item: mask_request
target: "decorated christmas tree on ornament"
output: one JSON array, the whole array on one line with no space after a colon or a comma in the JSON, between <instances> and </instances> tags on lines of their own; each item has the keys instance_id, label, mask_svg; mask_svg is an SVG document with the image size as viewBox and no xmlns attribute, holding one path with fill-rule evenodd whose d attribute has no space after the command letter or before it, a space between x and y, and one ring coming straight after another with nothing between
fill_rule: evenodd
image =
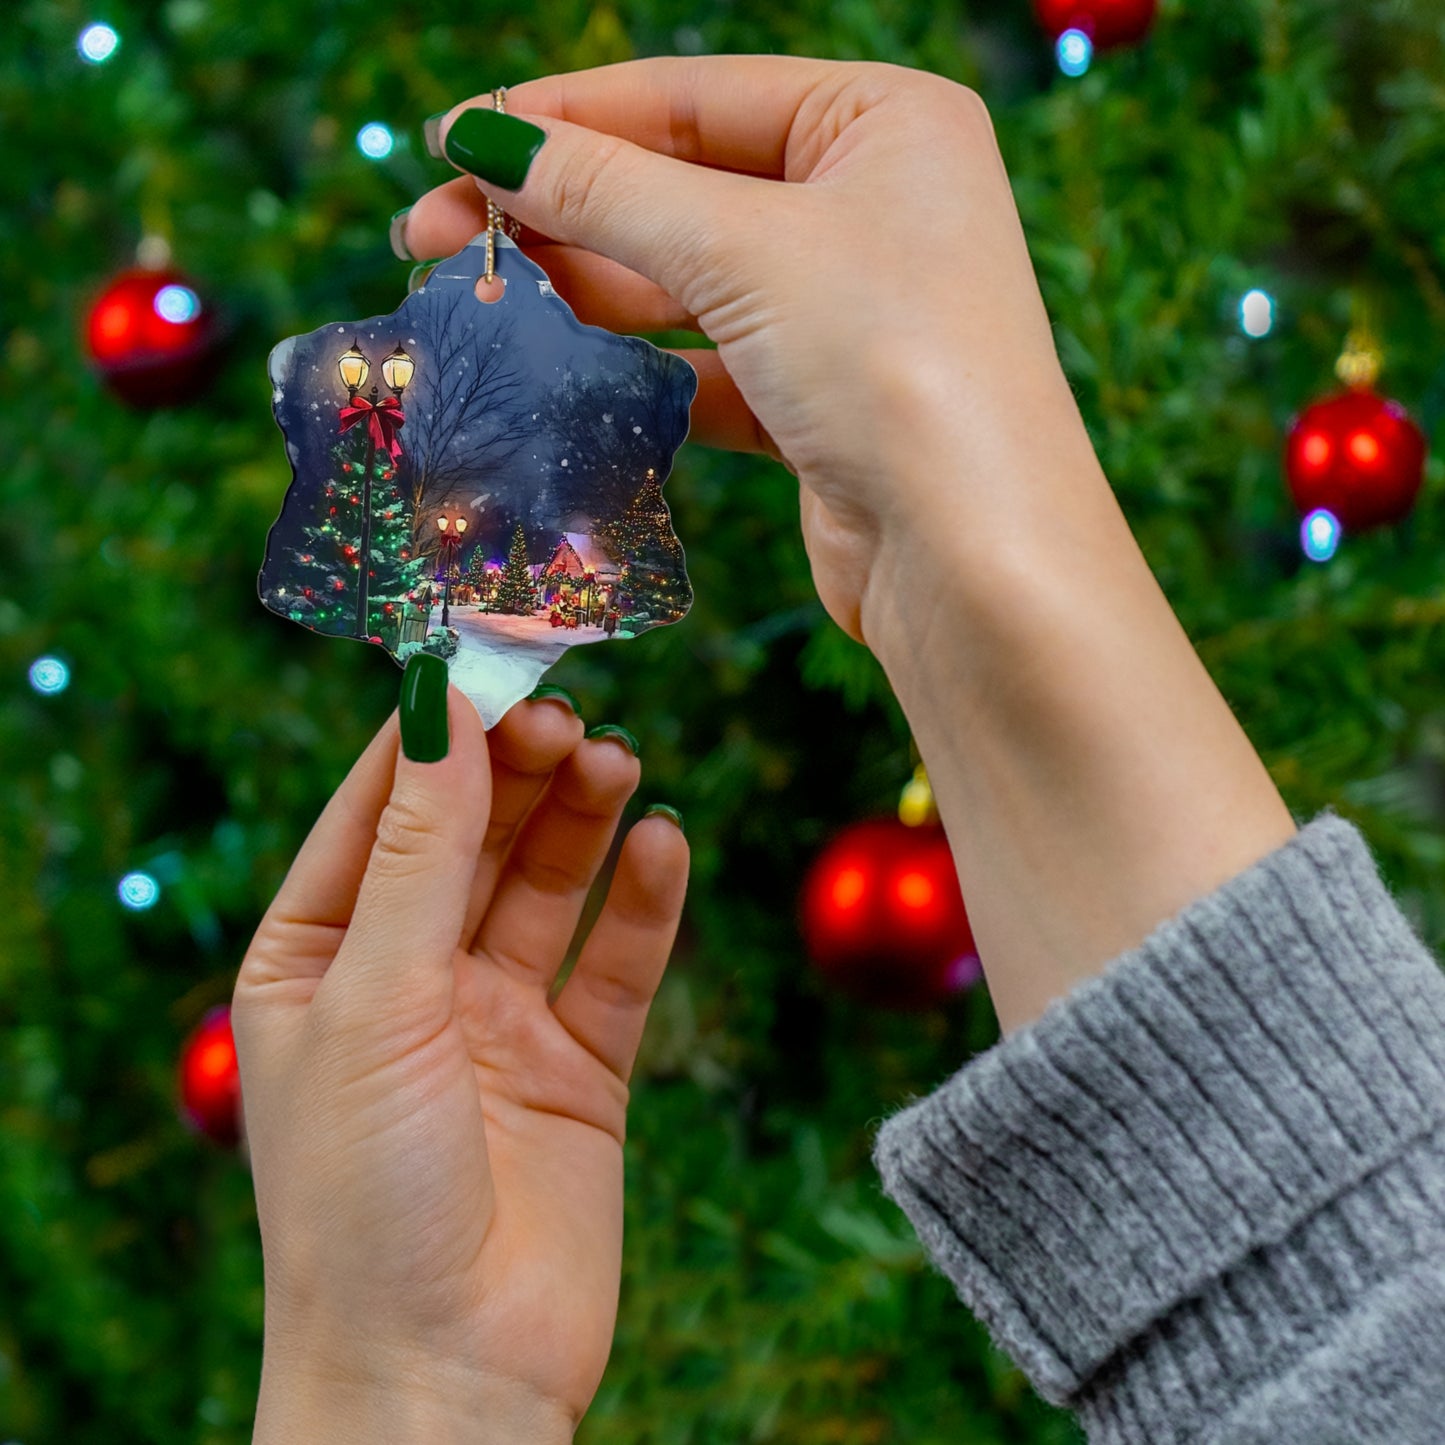
<instances>
[{"instance_id":1,"label":"decorated christmas tree on ornament","mask_svg":"<svg viewBox=\"0 0 1445 1445\"><path fill-rule=\"evenodd\" d=\"M364 621L359 615L363 498L366 494L365 459L348 439L332 448L333 471L317 494L315 517L302 528L301 541L291 549L289 584L279 584L264 597L267 607L315 630L336 635L358 635ZM415 550L410 503L399 482L393 461L384 454L372 458L370 484L372 510L365 635L394 647L404 605L418 597L426 559Z\"/></svg>"},{"instance_id":2,"label":"decorated christmas tree on ornament","mask_svg":"<svg viewBox=\"0 0 1445 1445\"><path fill-rule=\"evenodd\" d=\"M604 530L604 544L621 565L619 595L624 616L635 623L675 621L686 614L693 597L683 566L683 556L655 470L648 468L642 486L623 515Z\"/></svg>"},{"instance_id":3,"label":"decorated christmas tree on ornament","mask_svg":"<svg viewBox=\"0 0 1445 1445\"><path fill-rule=\"evenodd\" d=\"M518 523L513 534L508 559L499 581L495 601L496 611L519 616L529 616L536 611L536 588L531 574L525 535L522 525Z\"/></svg>"}]
</instances>

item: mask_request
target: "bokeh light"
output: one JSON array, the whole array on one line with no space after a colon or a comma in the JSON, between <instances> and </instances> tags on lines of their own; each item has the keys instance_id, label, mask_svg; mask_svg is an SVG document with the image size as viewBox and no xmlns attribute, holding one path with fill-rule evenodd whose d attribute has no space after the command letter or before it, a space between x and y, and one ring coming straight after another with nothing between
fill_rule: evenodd
<instances>
[{"instance_id":1,"label":"bokeh light","mask_svg":"<svg viewBox=\"0 0 1445 1445\"><path fill-rule=\"evenodd\" d=\"M1325 508L1318 508L1307 515L1301 526L1301 544L1306 557L1315 562L1327 561L1334 556L1339 544L1342 529L1337 518Z\"/></svg>"},{"instance_id":2,"label":"bokeh light","mask_svg":"<svg viewBox=\"0 0 1445 1445\"><path fill-rule=\"evenodd\" d=\"M1059 67L1064 74L1071 77L1079 77L1087 72L1091 64L1094 47L1088 35L1082 30L1074 28L1062 32L1056 43L1056 54Z\"/></svg>"},{"instance_id":3,"label":"bokeh light","mask_svg":"<svg viewBox=\"0 0 1445 1445\"><path fill-rule=\"evenodd\" d=\"M153 306L156 313L161 319L174 324L184 324L194 319L201 312L201 302L196 292L189 287L177 284L168 284L160 289L155 296Z\"/></svg>"},{"instance_id":4,"label":"bokeh light","mask_svg":"<svg viewBox=\"0 0 1445 1445\"><path fill-rule=\"evenodd\" d=\"M848 910L856 906L863 898L867 890L867 876L862 869L855 867L842 869L834 879L831 895L834 906L840 910Z\"/></svg>"},{"instance_id":5,"label":"bokeh light","mask_svg":"<svg viewBox=\"0 0 1445 1445\"><path fill-rule=\"evenodd\" d=\"M393 134L389 127L379 122L371 122L362 127L356 138L357 146L366 157L375 160L381 160L390 155L395 143Z\"/></svg>"},{"instance_id":6,"label":"bokeh light","mask_svg":"<svg viewBox=\"0 0 1445 1445\"><path fill-rule=\"evenodd\" d=\"M102 64L111 58L119 47L119 35L112 26L102 23L95 23L86 27L77 39L77 50L81 57L89 63L97 65Z\"/></svg>"},{"instance_id":7,"label":"bokeh light","mask_svg":"<svg viewBox=\"0 0 1445 1445\"><path fill-rule=\"evenodd\" d=\"M1268 293L1259 289L1252 289L1244 295L1240 303L1240 326L1249 337L1260 338L1269 334L1274 325L1274 300Z\"/></svg>"},{"instance_id":8,"label":"bokeh light","mask_svg":"<svg viewBox=\"0 0 1445 1445\"><path fill-rule=\"evenodd\" d=\"M53 695L63 692L70 683L70 670L64 662L57 658L45 655L32 663L28 674L30 685L35 691L44 695Z\"/></svg>"},{"instance_id":9,"label":"bokeh light","mask_svg":"<svg viewBox=\"0 0 1445 1445\"><path fill-rule=\"evenodd\" d=\"M1368 431L1358 430L1350 436L1347 443L1347 450L1352 460L1361 466L1370 467L1380 460L1381 446L1378 438Z\"/></svg>"},{"instance_id":10,"label":"bokeh light","mask_svg":"<svg viewBox=\"0 0 1445 1445\"><path fill-rule=\"evenodd\" d=\"M146 872L134 871L125 875L118 884L117 893L121 903L128 909L135 911L141 911L152 907L160 897L160 886L156 879Z\"/></svg>"}]
</instances>

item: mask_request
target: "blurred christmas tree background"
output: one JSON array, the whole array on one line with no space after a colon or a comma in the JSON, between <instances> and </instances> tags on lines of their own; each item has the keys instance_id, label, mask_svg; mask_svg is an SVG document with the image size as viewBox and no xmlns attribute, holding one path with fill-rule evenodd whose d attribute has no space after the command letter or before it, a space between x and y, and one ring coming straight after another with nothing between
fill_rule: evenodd
<instances>
[{"instance_id":1,"label":"blurred christmas tree background","mask_svg":"<svg viewBox=\"0 0 1445 1445\"><path fill-rule=\"evenodd\" d=\"M229 992L248 937L321 805L396 700L400 672L379 649L317 636L261 607L255 577L290 474L270 410L265 355L280 337L395 307L409 272L387 249L386 218L452 172L424 155L421 118L500 83L649 54L772 51L919 65L976 87L990 103L1064 361L1109 476L1164 588L1299 818L1331 805L1361 825L1429 944L1445 941L1445 604L1438 459L1407 521L1346 539L1328 562L1307 561L1280 468L1284 431L1296 410L1329 391L1344 336L1367 306L1386 358L1379 385L1432 434L1445 402L1445 20L1429 0L1167 0L1149 38L1067 76L1023 0L555 0L544 6L296 0L14 0L0 42L3 517L0 577L0 1437L30 1445L235 1445L248 1439L260 1364L263 1274L245 1164L186 1131L174 1104L179 1042ZM621 722L641 739L645 802L665 799L685 813L696 860L685 926L633 1079L625 1269L617 1343L582 1442L977 1445L1078 1439L992 1349L879 1188L867 1152L881 1115L934 1087L997 1035L981 990L911 1015L844 998L810 969L791 919L809 858L848 821L891 809L912 765L908 732L876 664L821 613L796 529L796 485L772 464L685 448L666 489L697 596L685 622L622 645L574 650L548 675L580 696L588 722ZM83 318L147 237L162 239L228 334L205 396L182 406L128 409L86 365ZM1268 334L1245 335L1240 300L1255 287L1274 298ZM78 53L78 36L102 21L120 42L99 64ZM155 880L151 907L125 907L117 884L131 873ZM908 216L876 217L878 246L908 248Z\"/></svg>"}]
</instances>

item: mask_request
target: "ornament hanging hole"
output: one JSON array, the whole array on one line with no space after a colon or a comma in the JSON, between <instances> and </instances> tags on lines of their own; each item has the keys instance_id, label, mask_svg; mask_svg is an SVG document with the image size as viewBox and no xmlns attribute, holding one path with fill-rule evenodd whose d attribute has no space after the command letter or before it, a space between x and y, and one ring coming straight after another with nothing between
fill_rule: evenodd
<instances>
[{"instance_id":1,"label":"ornament hanging hole","mask_svg":"<svg viewBox=\"0 0 1445 1445\"><path fill-rule=\"evenodd\" d=\"M474 288L477 299L484 304L495 304L502 299L506 288L506 282L503 277L494 274L490 281L484 276L478 279Z\"/></svg>"}]
</instances>

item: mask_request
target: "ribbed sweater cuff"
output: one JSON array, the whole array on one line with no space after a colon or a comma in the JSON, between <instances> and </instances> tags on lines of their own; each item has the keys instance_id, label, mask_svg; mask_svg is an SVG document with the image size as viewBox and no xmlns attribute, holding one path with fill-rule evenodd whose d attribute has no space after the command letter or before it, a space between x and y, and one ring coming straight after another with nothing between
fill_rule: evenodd
<instances>
[{"instance_id":1,"label":"ribbed sweater cuff","mask_svg":"<svg viewBox=\"0 0 1445 1445\"><path fill-rule=\"evenodd\" d=\"M1137 1398L1180 1388L1180 1363L1212 1354L1208 1374L1238 1372L1232 1343L1240 1312L1289 1318L1300 1347L1317 1333L1309 1311L1338 1314L1382 1273L1347 1246L1379 1173L1440 1166L1437 1130L1445 1113L1445 1072L1438 1042L1445 1027L1445 977L1395 905L1358 830L1326 812L1272 854L1158 928L1143 944L882 1126L873 1153L886 1192L905 1211L935 1263L1046 1399L1119 1411L1098 1394L1140 1352L1150 1354L1153 1383L1130 1380L1132 1417L1167 1416L1169 1401ZM1440 1206L1422 1182L1421 1215ZM1158 1438L1124 1429L1115 1438Z\"/></svg>"}]
</instances>

